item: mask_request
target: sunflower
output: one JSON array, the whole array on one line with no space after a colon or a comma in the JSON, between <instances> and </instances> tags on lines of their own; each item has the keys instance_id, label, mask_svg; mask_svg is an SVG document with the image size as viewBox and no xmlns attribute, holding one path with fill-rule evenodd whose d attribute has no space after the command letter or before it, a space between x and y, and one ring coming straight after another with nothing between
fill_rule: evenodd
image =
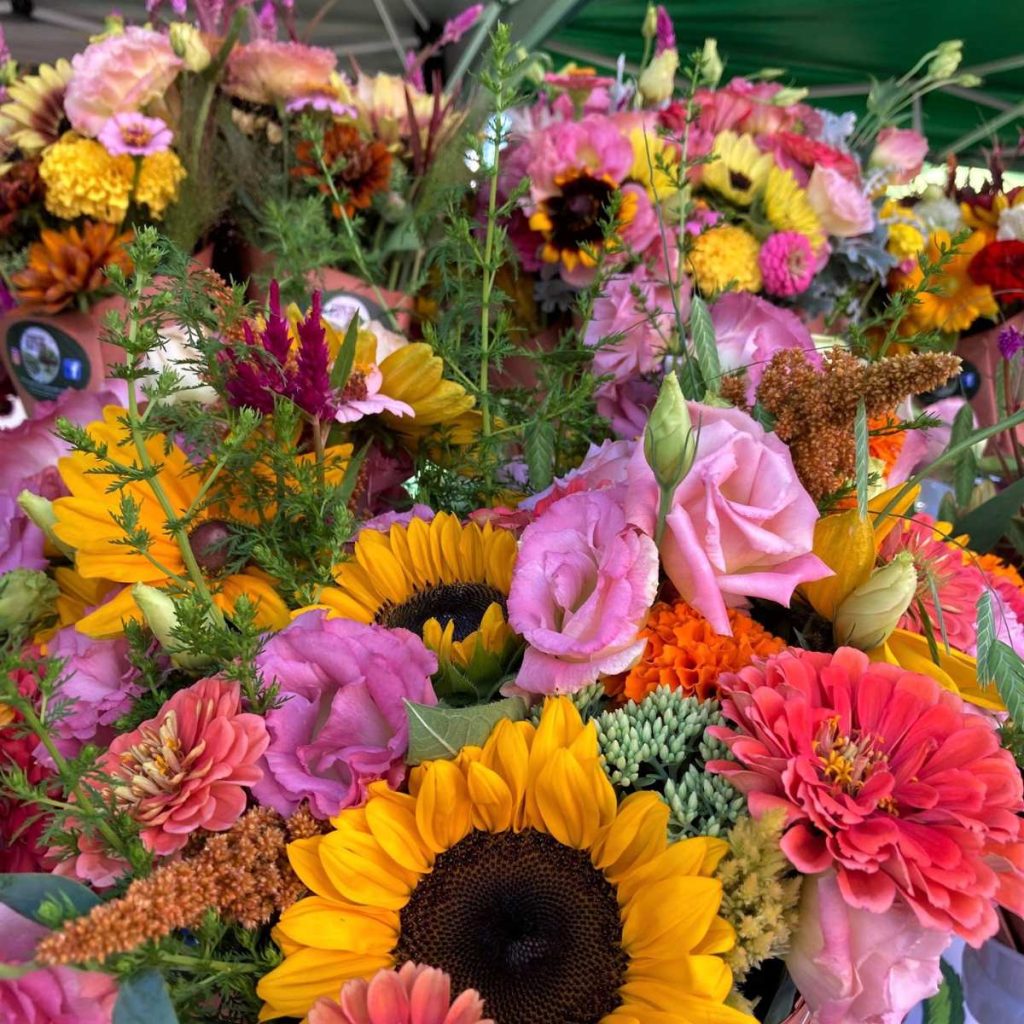
<instances>
[{"instance_id":1,"label":"sunflower","mask_svg":"<svg viewBox=\"0 0 1024 1024\"><path fill-rule=\"evenodd\" d=\"M137 525L150 537L146 555L127 544L116 499L112 499L106 475L97 472L101 464L94 455L78 451L59 460L58 469L71 495L54 501L54 535L75 552L75 568L81 577L125 584L140 582L159 587L169 584L171 576L182 578L188 575L181 549L167 531L167 516L148 481L130 481L119 491L134 506ZM242 594L257 604L256 623L267 628L280 628L290 620L287 608L266 577L253 570L226 574L227 553L224 544L230 535L230 524L211 517L208 511L200 511L191 525L189 539L193 555L213 591L213 601L229 616ZM156 433L145 442L149 457L158 470L156 478L176 517L182 517L199 499L200 479L185 453L165 436ZM122 631L124 619L142 618L128 586L77 622L79 631L95 637L116 636ZM110 405L104 409L104 418L85 428L95 444L106 445L111 458L138 468L137 452L123 422L125 410Z\"/></svg>"},{"instance_id":2,"label":"sunflower","mask_svg":"<svg viewBox=\"0 0 1024 1024\"><path fill-rule=\"evenodd\" d=\"M64 95L73 72L70 62L60 58L54 65L41 64L36 74L22 77L7 89L9 101L0 106L3 136L27 155L39 153L58 141L68 125L64 112Z\"/></svg>"},{"instance_id":3,"label":"sunflower","mask_svg":"<svg viewBox=\"0 0 1024 1024\"><path fill-rule=\"evenodd\" d=\"M292 867L314 895L285 910L274 933L285 960L259 982L263 1020L305 1014L319 996L334 996L345 981L411 961L446 970L456 991L474 987L483 997L487 1014L503 1024L656 1024L694 1020L706 1024L752 1024L751 1018L724 1005L733 977L720 956L735 944L732 928L718 916L723 886L711 874L728 847L723 841L704 837L667 844L668 808L654 792L635 793L620 803L600 764L594 723L585 726L568 699L548 700L539 725L501 721L482 748L464 748L454 761L430 761L412 773L409 795L393 792L383 783L372 783L365 807L340 812L333 832L289 844Z\"/></svg>"},{"instance_id":4,"label":"sunflower","mask_svg":"<svg viewBox=\"0 0 1024 1024\"><path fill-rule=\"evenodd\" d=\"M408 629L422 637L427 646L438 654L442 668L450 663L475 675L503 666L516 641L506 619L506 605L517 548L514 533L491 525L461 524L456 516L442 512L430 522L414 517L408 525L393 524L389 531L362 530L355 541L353 559L340 565L335 572L336 586L323 589L318 602L338 615L358 621Z\"/></svg>"},{"instance_id":5,"label":"sunflower","mask_svg":"<svg viewBox=\"0 0 1024 1024\"><path fill-rule=\"evenodd\" d=\"M827 240L819 218L809 202L806 191L799 186L793 173L773 165L767 175L763 199L765 217L776 231L795 231L807 237L815 251L819 251Z\"/></svg>"},{"instance_id":6,"label":"sunflower","mask_svg":"<svg viewBox=\"0 0 1024 1024\"><path fill-rule=\"evenodd\" d=\"M939 272L928 283L934 290L917 294L901 324L901 332L908 335L934 330L953 332L965 330L981 317L994 317L999 310L989 285L975 283L969 272L969 265L976 254L987 245L989 240L983 231L975 231L958 247ZM893 290L914 289L924 284L924 274L919 264L914 263L908 272L894 272L889 279ZM950 233L940 229L931 234L927 248L929 262L937 262L942 254L953 249Z\"/></svg>"},{"instance_id":7,"label":"sunflower","mask_svg":"<svg viewBox=\"0 0 1024 1024\"><path fill-rule=\"evenodd\" d=\"M722 131L715 138L711 155L711 162L705 166L701 179L703 186L718 193L737 206L748 207L764 188L774 161L770 153L762 152L749 134L738 135L731 131Z\"/></svg>"}]
</instances>

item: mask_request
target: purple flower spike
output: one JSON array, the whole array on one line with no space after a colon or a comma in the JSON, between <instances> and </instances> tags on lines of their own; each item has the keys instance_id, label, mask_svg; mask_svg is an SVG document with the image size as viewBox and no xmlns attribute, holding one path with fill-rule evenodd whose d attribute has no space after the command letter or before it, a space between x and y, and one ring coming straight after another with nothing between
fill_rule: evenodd
<instances>
[{"instance_id":1,"label":"purple flower spike","mask_svg":"<svg viewBox=\"0 0 1024 1024\"><path fill-rule=\"evenodd\" d=\"M1024 335L1015 325L1007 324L1000 332L997 339L999 350L1003 358L1009 362L1024 346Z\"/></svg>"},{"instance_id":2,"label":"purple flower spike","mask_svg":"<svg viewBox=\"0 0 1024 1024\"><path fill-rule=\"evenodd\" d=\"M676 44L676 36L672 19L663 5L658 5L657 9L656 32L656 53L659 54L665 50L675 48Z\"/></svg>"}]
</instances>

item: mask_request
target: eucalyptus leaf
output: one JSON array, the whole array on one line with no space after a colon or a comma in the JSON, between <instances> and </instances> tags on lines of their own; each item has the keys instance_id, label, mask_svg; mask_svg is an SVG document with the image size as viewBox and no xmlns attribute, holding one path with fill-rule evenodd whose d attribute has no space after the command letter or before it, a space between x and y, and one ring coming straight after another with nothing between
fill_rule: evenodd
<instances>
[{"instance_id":1,"label":"eucalyptus leaf","mask_svg":"<svg viewBox=\"0 0 1024 1024\"><path fill-rule=\"evenodd\" d=\"M954 525L953 536L967 534L970 539L969 546L973 551L984 554L994 548L1001 538L1010 531L1012 519L1018 515L1024 502L1024 478L1021 478L994 496L959 519Z\"/></svg>"},{"instance_id":2,"label":"eucalyptus leaf","mask_svg":"<svg viewBox=\"0 0 1024 1024\"><path fill-rule=\"evenodd\" d=\"M94 892L78 882L61 876L45 873L0 873L0 902L22 915L43 924L49 923L39 916L39 908L48 900L70 905L78 914L83 915L101 902Z\"/></svg>"},{"instance_id":3,"label":"eucalyptus leaf","mask_svg":"<svg viewBox=\"0 0 1024 1024\"><path fill-rule=\"evenodd\" d=\"M178 1024L178 1019L172 1004L165 981L157 970L148 970L119 983L118 995L114 1010L112 1024Z\"/></svg>"},{"instance_id":4,"label":"eucalyptus leaf","mask_svg":"<svg viewBox=\"0 0 1024 1024\"><path fill-rule=\"evenodd\" d=\"M525 703L520 697L511 697L493 703L464 708L422 705L406 700L405 705L409 723L409 749L406 759L413 766L427 760L454 758L463 747L469 745L482 745L498 722L505 718L515 721L524 720L528 711Z\"/></svg>"},{"instance_id":5,"label":"eucalyptus leaf","mask_svg":"<svg viewBox=\"0 0 1024 1024\"><path fill-rule=\"evenodd\" d=\"M706 389L717 396L720 389L721 369L714 326L707 305L701 297L695 295L692 299L689 326L695 352Z\"/></svg>"}]
</instances>

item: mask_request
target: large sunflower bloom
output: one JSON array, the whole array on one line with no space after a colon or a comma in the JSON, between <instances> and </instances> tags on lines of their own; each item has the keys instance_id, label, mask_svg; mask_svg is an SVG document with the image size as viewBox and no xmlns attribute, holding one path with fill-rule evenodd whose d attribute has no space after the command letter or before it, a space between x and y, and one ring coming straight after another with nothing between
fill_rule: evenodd
<instances>
[{"instance_id":1,"label":"large sunflower bloom","mask_svg":"<svg viewBox=\"0 0 1024 1024\"><path fill-rule=\"evenodd\" d=\"M72 496L54 501L54 533L60 541L75 550L75 567L80 577L126 584L141 582L158 587L167 586L171 574L180 578L188 576L181 549L166 529L167 517L148 481L130 481L119 491L136 506L138 526L150 536L147 555L126 544L126 532L118 522L120 501L109 492L109 476L95 471L102 465L91 453L75 452L59 460L58 469ZM223 551L211 543L228 535L227 524L201 511L189 530L192 551L208 579L215 603L229 616L243 594L257 605L256 622L265 628L280 628L290 620L287 608L264 575L251 571L221 575ZM201 481L185 453L159 433L145 441L150 460L159 468L156 479L178 518L197 502ZM120 634L125 619L142 618L128 586L77 623L79 631L97 638ZM96 443L107 446L109 457L138 468L138 456L122 421L127 413L114 405L104 408L104 419L85 428Z\"/></svg>"},{"instance_id":2,"label":"large sunflower bloom","mask_svg":"<svg viewBox=\"0 0 1024 1024\"><path fill-rule=\"evenodd\" d=\"M394 793L383 783L372 783L365 807L343 811L333 822L336 831L289 844L289 862L314 895L286 910L273 934L286 958L257 988L265 1003L260 1019L304 1015L318 997L335 995L343 983L410 960L447 971L456 990L476 988L489 1015L502 1024L575 1021L584 1024L750 1024L750 1018L722 1004L731 989L731 971L718 955L733 947L733 929L718 916L723 887L711 874L727 847L723 841L705 837L667 844L667 806L655 793L634 793L620 804L600 764L594 723L585 726L568 699L548 700L539 727L502 720L482 748L464 748L455 761L430 761L412 774L409 794Z\"/></svg>"},{"instance_id":3,"label":"large sunflower bloom","mask_svg":"<svg viewBox=\"0 0 1024 1024\"><path fill-rule=\"evenodd\" d=\"M479 648L497 658L505 653L514 635L506 620L506 605L517 548L514 533L491 525L461 524L456 516L441 512L431 522L416 517L407 525L393 524L387 532L363 530L355 541L353 558L339 566L335 573L336 586L323 589L319 602L335 614L358 621L408 629L423 637L425 644L437 653L441 662L469 668Z\"/></svg>"}]
</instances>

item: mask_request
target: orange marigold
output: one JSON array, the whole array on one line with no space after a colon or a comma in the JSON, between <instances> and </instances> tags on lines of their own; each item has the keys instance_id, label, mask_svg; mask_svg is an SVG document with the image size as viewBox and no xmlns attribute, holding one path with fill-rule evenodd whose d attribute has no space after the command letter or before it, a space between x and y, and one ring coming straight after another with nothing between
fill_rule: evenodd
<instances>
[{"instance_id":1,"label":"orange marigold","mask_svg":"<svg viewBox=\"0 0 1024 1024\"><path fill-rule=\"evenodd\" d=\"M869 456L883 463L886 476L893 470L905 443L907 434L905 430L898 429L902 421L890 413L879 416L869 418Z\"/></svg>"},{"instance_id":2,"label":"orange marigold","mask_svg":"<svg viewBox=\"0 0 1024 1024\"><path fill-rule=\"evenodd\" d=\"M783 650L785 642L767 631L750 617L734 609L727 611L733 636L717 635L708 621L687 603L679 601L674 604L658 603L651 610L641 634L647 641L644 653L622 681L622 697L638 702L660 686L683 690L704 700L717 696L717 680L723 672L735 672L752 663L755 658L769 656Z\"/></svg>"},{"instance_id":3,"label":"orange marigold","mask_svg":"<svg viewBox=\"0 0 1024 1024\"><path fill-rule=\"evenodd\" d=\"M334 216L340 219L343 207L346 216L351 217L356 211L368 208L376 194L385 190L390 186L392 157L384 142L365 140L355 126L344 122L334 122L325 131L322 151L323 163L329 171L341 204L336 201L331 204ZM292 172L294 176L318 179L317 188L325 195L333 190L325 179L316 148L311 141L303 140L296 148L297 165Z\"/></svg>"}]
</instances>

